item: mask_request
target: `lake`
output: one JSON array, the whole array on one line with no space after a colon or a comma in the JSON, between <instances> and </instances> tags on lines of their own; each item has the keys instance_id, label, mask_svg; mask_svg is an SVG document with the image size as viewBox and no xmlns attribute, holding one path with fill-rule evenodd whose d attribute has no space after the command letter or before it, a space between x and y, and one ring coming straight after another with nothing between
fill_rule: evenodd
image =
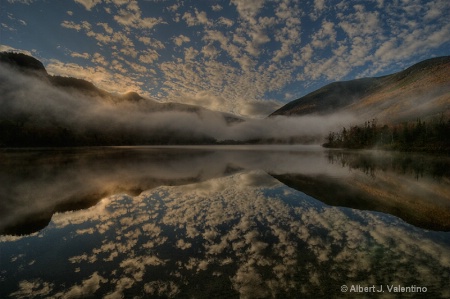
<instances>
[{"instance_id":1,"label":"lake","mask_svg":"<svg viewBox=\"0 0 450 299\"><path fill-rule=\"evenodd\" d=\"M1 150L0 158L0 298L318 298L371 298L375 297L450 298L450 161L448 157L390 152L329 150L316 146L231 146L125 147Z\"/></svg>"}]
</instances>

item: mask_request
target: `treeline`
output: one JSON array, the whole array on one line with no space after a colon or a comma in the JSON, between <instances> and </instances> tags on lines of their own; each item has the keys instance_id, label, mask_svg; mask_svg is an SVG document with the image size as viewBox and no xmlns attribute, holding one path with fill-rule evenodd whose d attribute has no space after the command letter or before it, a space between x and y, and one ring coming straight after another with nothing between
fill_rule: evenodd
<instances>
[{"instance_id":1,"label":"treeline","mask_svg":"<svg viewBox=\"0 0 450 299\"><path fill-rule=\"evenodd\" d=\"M202 144L212 144L217 143L215 139L209 136L197 134L189 134L167 129L141 130L130 128L123 128L112 124L111 128L93 127L84 127L64 126L58 123L49 124L31 119L26 121L20 122L16 119L13 121L6 119L0 117L0 148L5 147L64 147L87 146L109 146L132 145L163 145Z\"/></svg>"},{"instance_id":2,"label":"treeline","mask_svg":"<svg viewBox=\"0 0 450 299\"><path fill-rule=\"evenodd\" d=\"M348 128L344 128L339 132L331 132L329 133L323 146L330 148L339 148L360 149L375 148L406 151L418 151L443 152L450 153L450 119L446 120L442 114L441 117L427 122L423 121L419 118L414 122L407 122L397 125L378 125L377 120L367 121L361 126L352 126Z\"/></svg>"}]
</instances>

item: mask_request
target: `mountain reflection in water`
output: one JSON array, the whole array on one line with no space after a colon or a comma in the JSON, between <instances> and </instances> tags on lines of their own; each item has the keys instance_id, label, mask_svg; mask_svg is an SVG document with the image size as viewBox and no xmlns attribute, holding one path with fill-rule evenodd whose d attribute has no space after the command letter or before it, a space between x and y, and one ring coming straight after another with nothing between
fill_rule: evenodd
<instances>
[{"instance_id":1,"label":"mountain reflection in water","mask_svg":"<svg viewBox=\"0 0 450 299\"><path fill-rule=\"evenodd\" d=\"M397 187L406 182L419 193L430 192L420 203L423 213L436 211L430 206L439 206L445 216L449 213L449 179L447 175L427 177L427 170L419 179L407 169L400 175L394 167L375 168L372 174L359 170L351 155L342 160L341 153L305 148L232 148L109 149L63 152L2 153L11 159L2 162L10 170L14 169L9 177L2 169L1 176L9 179L8 185L1 183L2 193L8 195L2 202L2 228L13 228L13 217L30 217L27 211L50 213L51 220L46 228L28 235L0 235L0 298L58 298L95 297L114 298L185 297L205 298L230 297L255 298L340 297L342 285L394 285L427 287L427 296L436 298L450 296L450 233L424 230L413 226L391 215L342 207L337 200L329 206L304 193L286 186L273 177L288 176L310 178L310 184L322 184L325 177L345 185L353 184L374 194L368 186L373 181L371 188L385 187L378 178ZM85 209L70 211L70 199L79 200L91 195L94 206ZM394 204L410 205L405 194L399 196ZM448 217L436 223L448 226ZM331 189L328 195L333 199L336 189ZM95 193L105 197L95 199Z\"/></svg>"}]
</instances>

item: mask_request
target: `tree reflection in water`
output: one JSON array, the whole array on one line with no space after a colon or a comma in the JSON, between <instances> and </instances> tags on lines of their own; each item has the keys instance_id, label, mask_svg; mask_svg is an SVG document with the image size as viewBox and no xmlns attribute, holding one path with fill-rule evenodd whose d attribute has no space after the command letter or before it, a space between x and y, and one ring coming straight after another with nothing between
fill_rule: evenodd
<instances>
[{"instance_id":1,"label":"tree reflection in water","mask_svg":"<svg viewBox=\"0 0 450 299\"><path fill-rule=\"evenodd\" d=\"M116 162L122 169L114 173L114 164L88 159L89 163L70 162L65 170L55 167L55 172L71 183L75 182L73 169L89 178L98 177L98 181L82 187L87 189L107 183L113 189L115 183L136 180L136 186L144 186L149 182L156 182L154 187L135 196L124 194L108 195L87 209L56 212L46 228L32 234L19 236L0 235L0 298L62 298L93 297L116 298L185 297L207 298L226 297L258 298L265 297L294 298L328 298L341 296L341 285L394 285L427 287L427 297L449 297L448 278L450 274L450 233L425 230L406 223L397 217L382 213L328 205L306 194L322 189L329 199L341 196L336 191L343 186L353 185L372 194L380 193L393 197L394 189L403 192L401 186L413 181L415 191L429 189L441 196L406 208L442 206L448 193L448 178L442 175L439 181L425 175L419 181L414 177L402 176L388 168L374 168L374 176L366 175L355 168L349 169L328 162L328 152L319 150L307 151L227 151L194 152L172 159L150 158L147 154ZM25 180L24 186L32 185L48 197L49 183L56 177L50 174L45 180ZM303 179L301 192L280 183L289 176ZM409 205L407 193L397 198L397 204ZM30 200L29 206L40 206ZM10 189L19 190L13 184Z\"/></svg>"}]
</instances>

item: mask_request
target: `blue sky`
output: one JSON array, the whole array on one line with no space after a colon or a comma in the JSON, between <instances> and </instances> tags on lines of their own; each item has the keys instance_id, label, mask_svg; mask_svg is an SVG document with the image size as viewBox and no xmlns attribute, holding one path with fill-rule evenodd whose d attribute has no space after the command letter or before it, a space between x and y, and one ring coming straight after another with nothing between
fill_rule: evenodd
<instances>
[{"instance_id":1,"label":"blue sky","mask_svg":"<svg viewBox=\"0 0 450 299\"><path fill-rule=\"evenodd\" d=\"M421 60L437 56L450 55L450 0L386 0L348 1L312 0L308 1L282 0L179 1L161 0L134 1L116 0L77 0L69 1L47 0L5 0L1 4L0 50L18 50L33 55L44 63L49 73L86 79L106 90L120 93L135 91L147 97L161 102L172 101L203 106L211 109L253 117L265 116L282 105L331 82L387 74L398 71Z\"/></svg>"}]
</instances>

